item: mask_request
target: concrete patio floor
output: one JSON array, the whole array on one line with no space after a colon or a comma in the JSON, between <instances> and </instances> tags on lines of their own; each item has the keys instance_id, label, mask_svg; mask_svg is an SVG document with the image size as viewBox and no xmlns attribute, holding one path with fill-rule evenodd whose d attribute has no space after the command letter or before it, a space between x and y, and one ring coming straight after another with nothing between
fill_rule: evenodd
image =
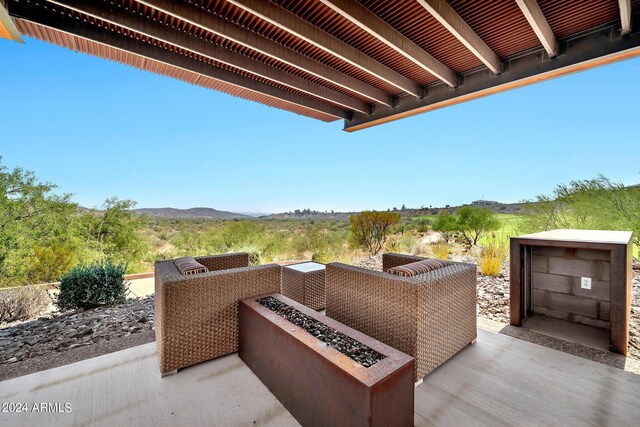
<instances>
[{"instance_id":1,"label":"concrete patio floor","mask_svg":"<svg viewBox=\"0 0 640 427\"><path fill-rule=\"evenodd\" d=\"M235 354L182 370L176 375L160 379L154 342L92 359L6 381L0 383L0 402L27 403L30 412L34 403L58 403L62 412L66 403L71 405L71 412L27 413L0 413L0 426L73 426L77 425L106 426L297 426L296 421ZM552 425L635 426L640 418L640 376L621 370L493 332L480 330L477 344L468 347L426 378L415 392L415 426L446 425Z\"/></svg>"}]
</instances>

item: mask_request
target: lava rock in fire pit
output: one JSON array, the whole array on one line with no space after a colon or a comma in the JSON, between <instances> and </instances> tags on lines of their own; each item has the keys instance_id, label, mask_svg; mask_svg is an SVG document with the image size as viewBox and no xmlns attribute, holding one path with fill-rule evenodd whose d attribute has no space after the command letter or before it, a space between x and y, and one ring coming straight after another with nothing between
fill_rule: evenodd
<instances>
[{"instance_id":1,"label":"lava rock in fire pit","mask_svg":"<svg viewBox=\"0 0 640 427\"><path fill-rule=\"evenodd\" d=\"M272 297L267 297L255 300L260 304L284 318L295 325L300 327L321 341L334 348L363 366L368 368L384 358L385 356L365 345L312 318L292 307Z\"/></svg>"}]
</instances>

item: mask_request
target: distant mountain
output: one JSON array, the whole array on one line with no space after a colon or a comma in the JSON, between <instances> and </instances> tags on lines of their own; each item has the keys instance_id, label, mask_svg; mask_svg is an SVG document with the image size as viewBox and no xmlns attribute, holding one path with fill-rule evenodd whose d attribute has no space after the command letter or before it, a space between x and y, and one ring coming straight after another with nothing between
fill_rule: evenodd
<instances>
[{"instance_id":1,"label":"distant mountain","mask_svg":"<svg viewBox=\"0 0 640 427\"><path fill-rule=\"evenodd\" d=\"M133 209L136 213L153 217L186 219L232 219L251 218L251 216L203 207L198 207L187 209L165 208L145 208Z\"/></svg>"},{"instance_id":2,"label":"distant mountain","mask_svg":"<svg viewBox=\"0 0 640 427\"><path fill-rule=\"evenodd\" d=\"M239 212L239 214L246 215L252 217L258 218L261 217L266 217L270 215L271 215L271 213L261 212Z\"/></svg>"},{"instance_id":3,"label":"distant mountain","mask_svg":"<svg viewBox=\"0 0 640 427\"><path fill-rule=\"evenodd\" d=\"M263 218L268 219L296 219L300 220L311 219L322 219L337 220L348 221L349 217L351 213L345 212L325 212L305 210L302 211L298 210L294 212L287 212L271 214L263 217Z\"/></svg>"},{"instance_id":4,"label":"distant mountain","mask_svg":"<svg viewBox=\"0 0 640 427\"><path fill-rule=\"evenodd\" d=\"M212 208L200 207L185 209L180 209L168 208L141 208L132 210L139 214L154 217L180 219L253 219L257 218L268 219L322 219L348 221L350 215L358 212L321 212L308 209L272 214L250 213L236 213L216 210ZM494 201L484 200L477 200L470 204L492 210L497 213L513 214L522 213L527 203L516 203L506 204ZM393 208L392 210L406 217L428 215L436 215L443 211L452 213L461 206L446 206L444 207L428 207L399 209Z\"/></svg>"}]
</instances>

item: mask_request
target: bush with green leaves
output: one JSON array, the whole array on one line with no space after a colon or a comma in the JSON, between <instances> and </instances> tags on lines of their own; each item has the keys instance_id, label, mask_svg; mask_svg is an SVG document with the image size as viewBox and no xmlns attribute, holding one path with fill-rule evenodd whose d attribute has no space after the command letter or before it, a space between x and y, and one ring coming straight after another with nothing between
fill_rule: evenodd
<instances>
[{"instance_id":1,"label":"bush with green leaves","mask_svg":"<svg viewBox=\"0 0 640 427\"><path fill-rule=\"evenodd\" d=\"M19 168L9 169L2 164L2 159L0 155L0 287L11 287L30 283L29 278L29 264L24 261L30 256L35 245L45 246L54 241L65 243L72 238L74 231L74 223L77 205L71 202L71 194L60 195L54 194L55 184L40 182L32 172Z\"/></svg>"},{"instance_id":2,"label":"bush with green leaves","mask_svg":"<svg viewBox=\"0 0 640 427\"><path fill-rule=\"evenodd\" d=\"M523 232L535 232L559 228L570 229L619 230L634 231L634 244L640 249L640 185L628 186L621 182L615 182L603 175L599 175L593 179L572 181L568 184L561 184L556 187L551 195L541 195L530 201L526 206L523 224Z\"/></svg>"},{"instance_id":3,"label":"bush with green leaves","mask_svg":"<svg viewBox=\"0 0 640 427\"><path fill-rule=\"evenodd\" d=\"M249 258L249 266L257 266L261 264L262 259L262 255L260 250L257 247L254 246L250 247L243 247L233 250L233 252L244 252L248 254Z\"/></svg>"},{"instance_id":4,"label":"bush with green leaves","mask_svg":"<svg viewBox=\"0 0 640 427\"><path fill-rule=\"evenodd\" d=\"M476 245L483 234L487 232L498 230L501 225L494 212L489 209L472 206L465 206L458 209L454 215L444 213L439 215L433 225L433 229L442 232L446 237L452 233L457 233L462 240L467 246L472 247Z\"/></svg>"},{"instance_id":5,"label":"bush with green leaves","mask_svg":"<svg viewBox=\"0 0 640 427\"><path fill-rule=\"evenodd\" d=\"M456 216L444 211L439 213L432 225L432 229L441 233L444 239L447 243L454 236L455 232L459 230L458 222Z\"/></svg>"},{"instance_id":6,"label":"bush with green leaves","mask_svg":"<svg viewBox=\"0 0 640 427\"><path fill-rule=\"evenodd\" d=\"M112 305L124 303L129 290L129 282L124 281L124 274L126 270L126 264L117 264L108 260L104 262L87 265L79 265L73 268L62 277L59 287L59 293L53 302L59 310L80 309L88 309L106 305Z\"/></svg>"},{"instance_id":7,"label":"bush with green leaves","mask_svg":"<svg viewBox=\"0 0 640 427\"><path fill-rule=\"evenodd\" d=\"M33 249L33 254L30 260L30 265L29 278L32 283L46 283L56 281L76 263L75 248L69 245L65 245L55 242L47 246L36 245Z\"/></svg>"},{"instance_id":8,"label":"bush with green leaves","mask_svg":"<svg viewBox=\"0 0 640 427\"><path fill-rule=\"evenodd\" d=\"M359 214L351 215L349 218L351 234L353 241L359 246L366 250L372 255L376 255L384 246L391 228L399 222L401 217L398 213L391 212L364 211Z\"/></svg>"},{"instance_id":9,"label":"bush with green leaves","mask_svg":"<svg viewBox=\"0 0 640 427\"><path fill-rule=\"evenodd\" d=\"M148 250L147 243L140 232L144 224L144 219L132 210L137 203L131 200L121 200L116 197L106 199L100 210L91 210L82 214L78 219L80 228L86 240L87 250L92 250L97 256L93 258L86 256L81 259L88 262L107 258L125 263L130 267L134 264L139 264Z\"/></svg>"}]
</instances>

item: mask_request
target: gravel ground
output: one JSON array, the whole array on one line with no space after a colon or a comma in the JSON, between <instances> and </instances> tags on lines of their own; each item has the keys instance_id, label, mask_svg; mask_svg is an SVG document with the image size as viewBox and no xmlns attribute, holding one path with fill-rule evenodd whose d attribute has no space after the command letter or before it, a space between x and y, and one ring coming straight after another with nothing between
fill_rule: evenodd
<instances>
[{"instance_id":1,"label":"gravel ground","mask_svg":"<svg viewBox=\"0 0 640 427\"><path fill-rule=\"evenodd\" d=\"M0 380L58 366L152 341L154 337L153 327L154 323L153 296L145 298L131 300L124 304L112 307L105 307L73 313L53 314L29 321L4 325L0 328Z\"/></svg>"},{"instance_id":2,"label":"gravel ground","mask_svg":"<svg viewBox=\"0 0 640 427\"><path fill-rule=\"evenodd\" d=\"M509 263L504 263L500 276L496 277L483 276L478 272L478 315L489 320L499 322L505 325L509 323L509 277L508 275ZM634 358L640 360L640 270L634 268L633 275L632 302L630 320L629 355Z\"/></svg>"},{"instance_id":3,"label":"gravel ground","mask_svg":"<svg viewBox=\"0 0 640 427\"><path fill-rule=\"evenodd\" d=\"M39 357L29 358L15 363L7 364L0 364L0 381L18 377L62 366L84 360L100 356L155 341L155 335L154 331L145 331L118 338L99 342L95 344L69 349L59 352L55 351Z\"/></svg>"}]
</instances>

